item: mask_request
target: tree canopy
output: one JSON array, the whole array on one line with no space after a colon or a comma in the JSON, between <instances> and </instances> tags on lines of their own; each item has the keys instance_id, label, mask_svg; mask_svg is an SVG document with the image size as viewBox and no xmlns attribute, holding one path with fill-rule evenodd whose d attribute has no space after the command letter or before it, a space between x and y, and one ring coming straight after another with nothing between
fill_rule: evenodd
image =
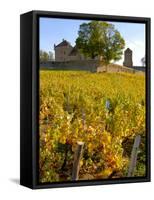
<instances>
[{"instance_id":1,"label":"tree canopy","mask_svg":"<svg viewBox=\"0 0 154 200\"><path fill-rule=\"evenodd\" d=\"M114 25L106 22L98 21L92 21L90 22L81 24L78 33L78 37L76 40L76 45L77 47L84 56L89 57L93 59L96 57L101 57L105 64L109 64L112 60L116 61L120 60L123 53L123 50L125 46L125 42L121 35L119 31L115 29Z\"/></svg>"},{"instance_id":2,"label":"tree canopy","mask_svg":"<svg viewBox=\"0 0 154 200\"><path fill-rule=\"evenodd\" d=\"M40 58L40 62L47 62L49 59L49 55L46 51L40 50L39 56Z\"/></svg>"}]
</instances>

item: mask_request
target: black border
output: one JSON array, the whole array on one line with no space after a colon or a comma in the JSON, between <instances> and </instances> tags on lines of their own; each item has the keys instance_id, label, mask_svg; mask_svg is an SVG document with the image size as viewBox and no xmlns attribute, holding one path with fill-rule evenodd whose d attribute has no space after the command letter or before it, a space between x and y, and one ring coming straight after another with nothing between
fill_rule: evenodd
<instances>
[{"instance_id":1,"label":"black border","mask_svg":"<svg viewBox=\"0 0 154 200\"><path fill-rule=\"evenodd\" d=\"M23 17L27 15L33 16L31 18L32 21L30 27L32 42L31 46L32 50L31 55L31 64L32 68L30 81L32 81L32 95L31 93L32 99L31 104L32 118L31 116L32 123L30 135L32 133L31 139L26 143L30 142L32 149L28 152L24 152L27 158L31 151L31 161L30 159L32 165L27 171L24 169L21 174L25 174L24 179L26 175L31 174L31 184L26 184L21 175L21 184L29 187L34 189L47 188L64 187L83 186L111 184L126 183L149 182L151 179L151 130L150 132L151 126L150 122L151 120L150 116L151 108L151 95L150 91L151 87L151 71L150 73L151 65L151 48L150 44L151 40L151 18L138 17L118 16L92 14L74 13L59 12L41 11L33 11L21 15L21 18L25 18ZM71 19L99 20L117 22L145 23L146 27L146 87L146 128L147 132L146 145L147 160L146 161L147 165L146 170L146 176L142 177L118 178L110 180L106 179L100 180L90 180L76 181L49 183L39 183L38 175L39 175L39 130L39 18L42 17L56 18ZM22 150L23 148L21 144L21 151L20 155L22 160L23 154ZM24 137L21 133L21 140L22 142ZM21 72L25 63L22 63ZM23 166L23 161L21 161L21 165ZM23 48L21 46L21 54ZM20 34L23 34L22 30ZM21 97L21 98L23 102L23 98Z\"/></svg>"}]
</instances>

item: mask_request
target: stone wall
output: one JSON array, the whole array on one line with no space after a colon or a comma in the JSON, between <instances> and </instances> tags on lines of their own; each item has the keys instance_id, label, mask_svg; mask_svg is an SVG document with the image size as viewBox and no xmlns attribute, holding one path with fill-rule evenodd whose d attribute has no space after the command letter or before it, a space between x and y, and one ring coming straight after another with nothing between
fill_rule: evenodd
<instances>
[{"instance_id":1,"label":"stone wall","mask_svg":"<svg viewBox=\"0 0 154 200\"><path fill-rule=\"evenodd\" d=\"M100 61L92 60L81 60L79 61L75 61L59 62L51 62L41 63L40 67L43 69L62 70L81 70L95 72L97 71L98 66L100 66Z\"/></svg>"},{"instance_id":2,"label":"stone wall","mask_svg":"<svg viewBox=\"0 0 154 200\"><path fill-rule=\"evenodd\" d=\"M134 69L136 69L134 70L145 72L146 71L146 67L140 66L134 66L129 68Z\"/></svg>"},{"instance_id":3,"label":"stone wall","mask_svg":"<svg viewBox=\"0 0 154 200\"><path fill-rule=\"evenodd\" d=\"M145 72L145 69L147 68L140 66L127 67L115 64L109 64L109 66L107 68L107 72L121 72L136 73L141 73ZM101 66L97 68L97 72L105 72L106 70L106 66Z\"/></svg>"},{"instance_id":4,"label":"stone wall","mask_svg":"<svg viewBox=\"0 0 154 200\"><path fill-rule=\"evenodd\" d=\"M72 61L60 62L50 61L45 63L41 63L40 67L42 68L40 69L44 69L61 70L79 70L95 72L127 72L132 73L143 72L145 71L145 67L127 67L115 64L110 64L106 67L103 63L103 62L96 60L81 60L79 61Z\"/></svg>"}]
</instances>

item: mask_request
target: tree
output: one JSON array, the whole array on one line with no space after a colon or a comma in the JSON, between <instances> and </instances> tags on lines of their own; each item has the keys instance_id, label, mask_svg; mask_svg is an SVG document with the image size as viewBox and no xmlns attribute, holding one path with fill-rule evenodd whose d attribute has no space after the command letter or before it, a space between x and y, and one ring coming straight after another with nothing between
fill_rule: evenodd
<instances>
[{"instance_id":1,"label":"tree","mask_svg":"<svg viewBox=\"0 0 154 200\"><path fill-rule=\"evenodd\" d=\"M125 42L118 30L115 29L114 25L106 22L96 21L91 21L93 22L85 23L81 24L78 33L78 37L76 40L76 46L85 57L89 57L93 59L96 57L101 57L104 62L104 64L108 65L111 61L116 61L120 60L123 53L123 50L125 46Z\"/></svg>"},{"instance_id":2,"label":"tree","mask_svg":"<svg viewBox=\"0 0 154 200\"><path fill-rule=\"evenodd\" d=\"M47 62L49 59L49 55L46 51L40 50L40 56L39 54L40 58L40 62Z\"/></svg>"},{"instance_id":3,"label":"tree","mask_svg":"<svg viewBox=\"0 0 154 200\"><path fill-rule=\"evenodd\" d=\"M142 67L143 66L145 66L145 57L141 58Z\"/></svg>"}]
</instances>

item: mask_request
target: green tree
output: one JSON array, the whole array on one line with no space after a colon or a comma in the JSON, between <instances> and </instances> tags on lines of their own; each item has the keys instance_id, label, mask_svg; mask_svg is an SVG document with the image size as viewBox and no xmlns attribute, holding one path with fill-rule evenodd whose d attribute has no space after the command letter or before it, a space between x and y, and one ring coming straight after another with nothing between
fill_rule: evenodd
<instances>
[{"instance_id":1,"label":"green tree","mask_svg":"<svg viewBox=\"0 0 154 200\"><path fill-rule=\"evenodd\" d=\"M123 50L125 46L125 42L121 35L119 31L115 29L114 25L106 22L96 21L91 21L93 22L85 23L81 24L78 33L78 38L76 39L76 43L77 47L80 51L85 57L89 57L93 59L98 56L103 58L101 59L105 62L103 63L107 65L112 61L116 61L120 60L123 53Z\"/></svg>"},{"instance_id":2,"label":"green tree","mask_svg":"<svg viewBox=\"0 0 154 200\"><path fill-rule=\"evenodd\" d=\"M49 59L49 55L46 51L40 50L40 56L39 54L40 58L40 62L47 62Z\"/></svg>"}]
</instances>

